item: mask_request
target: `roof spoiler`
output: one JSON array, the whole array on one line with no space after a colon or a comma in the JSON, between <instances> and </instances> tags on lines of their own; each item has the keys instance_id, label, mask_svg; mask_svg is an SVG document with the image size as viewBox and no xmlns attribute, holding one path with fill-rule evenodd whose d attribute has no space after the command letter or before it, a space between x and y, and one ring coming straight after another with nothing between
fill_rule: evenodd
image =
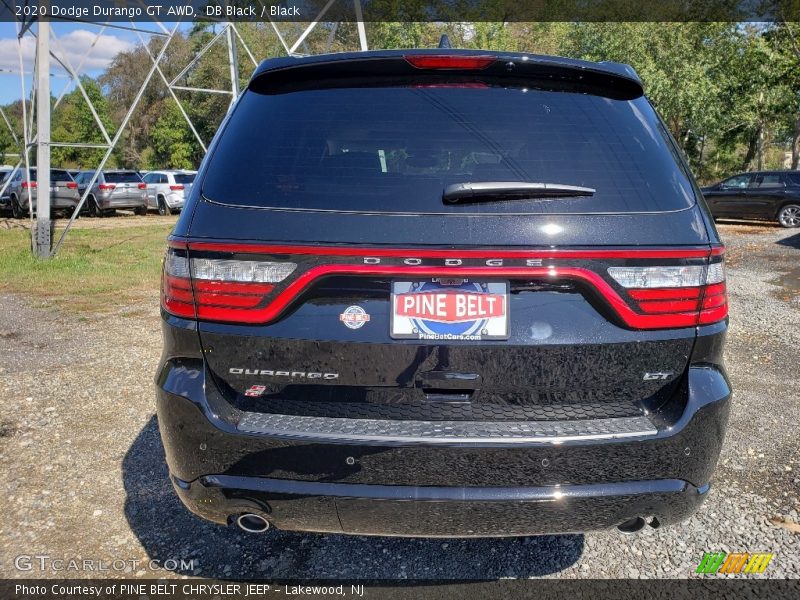
<instances>
[{"instance_id":1,"label":"roof spoiler","mask_svg":"<svg viewBox=\"0 0 800 600\"><path fill-rule=\"evenodd\" d=\"M452 77L492 80L508 79L518 83L529 81L534 86L596 94L619 99L633 99L643 95L642 83L635 71L628 65L608 62L598 63L558 57L525 54L439 48L358 52L319 55L304 57L282 57L263 61L256 70L248 87L258 93L285 93L291 91L349 86L388 85L398 78L413 79Z\"/></svg>"}]
</instances>

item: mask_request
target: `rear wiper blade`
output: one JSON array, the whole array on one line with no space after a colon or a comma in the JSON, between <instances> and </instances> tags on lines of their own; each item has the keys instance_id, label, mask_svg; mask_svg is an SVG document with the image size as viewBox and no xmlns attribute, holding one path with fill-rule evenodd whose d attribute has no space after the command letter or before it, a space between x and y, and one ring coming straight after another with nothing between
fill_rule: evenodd
<instances>
[{"instance_id":1,"label":"rear wiper blade","mask_svg":"<svg viewBox=\"0 0 800 600\"><path fill-rule=\"evenodd\" d=\"M515 199L574 197L591 196L597 191L593 188L555 183L505 182L465 182L446 186L443 192L442 200L446 203L475 202Z\"/></svg>"}]
</instances>

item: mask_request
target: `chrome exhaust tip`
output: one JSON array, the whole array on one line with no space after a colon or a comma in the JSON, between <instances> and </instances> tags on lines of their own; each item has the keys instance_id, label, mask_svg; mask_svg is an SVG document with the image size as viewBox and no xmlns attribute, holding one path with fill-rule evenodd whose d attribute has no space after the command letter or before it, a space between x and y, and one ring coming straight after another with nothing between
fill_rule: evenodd
<instances>
[{"instance_id":1,"label":"chrome exhaust tip","mask_svg":"<svg viewBox=\"0 0 800 600\"><path fill-rule=\"evenodd\" d=\"M262 533L267 531L270 526L268 521L263 517L257 514L251 513L245 513L236 517L235 520L236 525L242 530L248 533Z\"/></svg>"},{"instance_id":2,"label":"chrome exhaust tip","mask_svg":"<svg viewBox=\"0 0 800 600\"><path fill-rule=\"evenodd\" d=\"M645 526L646 522L644 518L640 517L636 517L628 520L622 523L617 527L620 532L630 535L638 532Z\"/></svg>"}]
</instances>

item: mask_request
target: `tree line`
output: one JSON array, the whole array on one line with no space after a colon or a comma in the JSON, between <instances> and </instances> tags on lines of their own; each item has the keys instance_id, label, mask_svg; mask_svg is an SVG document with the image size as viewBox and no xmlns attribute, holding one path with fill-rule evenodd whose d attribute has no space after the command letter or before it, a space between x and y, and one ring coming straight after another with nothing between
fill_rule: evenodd
<instances>
[{"instance_id":1,"label":"tree line","mask_svg":"<svg viewBox=\"0 0 800 600\"><path fill-rule=\"evenodd\" d=\"M737 23L459 23L383 22L366 25L370 48L436 47L442 33L449 36L453 47L516 51L628 63L634 67L644 82L645 90L702 182L715 180L739 171L783 167L788 153L790 168L797 169L800 158L800 23L749 24ZM158 73L149 83L107 166L140 169L169 168L197 168L204 151ZM111 135L122 120L165 40L154 36L148 43L119 54L98 78L83 77L82 84ZM52 113L52 141L102 143L104 140L78 88L65 94ZM244 86L254 67L249 54L258 59L286 54L269 23L240 23L237 28L246 47L237 40L240 87ZM175 90L201 139L208 145L231 101L228 95ZM219 31L219 25L196 23L193 28L173 37L159 65L170 82ZM180 86L228 90L231 84L224 35L179 82ZM357 29L353 23L319 25L298 50L310 54L358 49ZM52 147L53 166L94 167L103 155L102 149ZM20 152L9 131L0 122L0 162L9 162L5 155ZM21 139L22 100L2 107ZM293 24L298 30L287 38L296 39L304 24Z\"/></svg>"}]
</instances>

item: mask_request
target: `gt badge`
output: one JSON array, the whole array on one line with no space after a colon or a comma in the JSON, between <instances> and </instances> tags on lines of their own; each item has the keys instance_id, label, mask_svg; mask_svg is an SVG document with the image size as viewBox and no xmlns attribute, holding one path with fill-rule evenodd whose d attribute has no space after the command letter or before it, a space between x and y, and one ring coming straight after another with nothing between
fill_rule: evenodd
<instances>
[{"instance_id":1,"label":"gt badge","mask_svg":"<svg viewBox=\"0 0 800 600\"><path fill-rule=\"evenodd\" d=\"M643 376L643 381L658 380L666 380L670 378L673 374L672 372L646 372Z\"/></svg>"},{"instance_id":2,"label":"gt badge","mask_svg":"<svg viewBox=\"0 0 800 600\"><path fill-rule=\"evenodd\" d=\"M355 305L348 307L339 317L341 322L347 327L351 329L360 329L366 322L370 321L370 316L362 307Z\"/></svg>"}]
</instances>

